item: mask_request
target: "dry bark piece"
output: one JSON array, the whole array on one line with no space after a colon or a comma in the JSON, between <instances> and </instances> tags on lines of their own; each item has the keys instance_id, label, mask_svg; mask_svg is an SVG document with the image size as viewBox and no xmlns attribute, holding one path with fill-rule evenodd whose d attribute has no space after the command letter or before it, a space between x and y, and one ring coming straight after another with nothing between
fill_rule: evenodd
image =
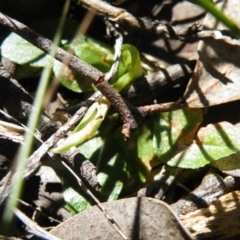
<instances>
[{"instance_id":1,"label":"dry bark piece","mask_svg":"<svg viewBox=\"0 0 240 240\"><path fill-rule=\"evenodd\" d=\"M200 42L199 47L199 58L192 78L189 83L183 98L188 107L195 108L207 107L237 100L239 100L240 83L239 79L240 69L240 44L239 40L232 39L229 37L215 36L215 38L205 40ZM236 0L225 0L216 5L221 8L222 8L227 16L231 18L240 26L240 16L237 11L240 7L240 1ZM209 14L208 14L204 22L204 27L207 29L217 29L222 30L227 29L222 24L218 23L216 19Z\"/></svg>"},{"instance_id":2,"label":"dry bark piece","mask_svg":"<svg viewBox=\"0 0 240 240\"><path fill-rule=\"evenodd\" d=\"M140 79L132 84L129 88L122 93L123 97L128 100L133 104L139 106L152 103L156 97L160 96L161 94L165 94L166 91L171 88L178 85L186 84L192 74L196 61L189 61L183 64L176 64L160 70L158 71L150 72Z\"/></svg>"},{"instance_id":3,"label":"dry bark piece","mask_svg":"<svg viewBox=\"0 0 240 240\"><path fill-rule=\"evenodd\" d=\"M114 217L114 219L121 228L125 235L130 239L160 239L172 239L176 240L185 239L191 239L187 232L167 205L161 201L149 198L129 198L112 202L108 202L103 204L109 214ZM123 238L120 236L109 223L97 206L94 206L59 225L50 232L57 237L67 240L72 239L78 240L83 239L85 240L90 239L110 239L114 240Z\"/></svg>"},{"instance_id":4,"label":"dry bark piece","mask_svg":"<svg viewBox=\"0 0 240 240\"><path fill-rule=\"evenodd\" d=\"M72 147L72 148L63 155L60 156L67 161L68 163L78 175L79 171L81 174L80 174L90 185L96 189L98 189L100 186L97 177L97 168L83 155L78 151L78 149Z\"/></svg>"},{"instance_id":5,"label":"dry bark piece","mask_svg":"<svg viewBox=\"0 0 240 240\"><path fill-rule=\"evenodd\" d=\"M200 209L194 212L180 217L182 219L183 223L194 236L197 239L215 239L220 240L235 239L239 239L240 235L239 221L240 215L239 209L240 197L240 191L235 191L227 194L223 196L216 201L207 208Z\"/></svg>"},{"instance_id":6,"label":"dry bark piece","mask_svg":"<svg viewBox=\"0 0 240 240\"><path fill-rule=\"evenodd\" d=\"M210 171L203 179L201 183L195 190L191 192L183 198L179 200L175 203L171 205L171 206L175 213L179 216L180 214L183 215L201 208L209 206L211 203L215 201L221 196L229 191L230 186L227 185L222 177L213 171L211 169Z\"/></svg>"}]
</instances>

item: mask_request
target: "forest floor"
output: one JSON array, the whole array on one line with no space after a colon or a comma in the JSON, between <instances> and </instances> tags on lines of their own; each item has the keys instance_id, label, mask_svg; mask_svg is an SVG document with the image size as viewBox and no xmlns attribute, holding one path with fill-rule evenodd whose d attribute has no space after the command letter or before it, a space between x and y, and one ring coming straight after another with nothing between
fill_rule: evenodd
<instances>
[{"instance_id":1,"label":"forest floor","mask_svg":"<svg viewBox=\"0 0 240 240\"><path fill-rule=\"evenodd\" d=\"M239 239L240 232L238 227L240 196L240 167L239 163L240 137L239 67L240 53L239 42L225 26L218 22L200 7L188 1L159 0L143 1L132 0L118 1L67 1L49 0L22 1L0 1L1 56L0 73L0 181L0 208L1 214L0 239L180 239ZM12 174L17 168L16 162L25 144L27 129L38 93L43 70L49 63L45 55L28 44L26 40L39 44L45 41L21 25L4 23L8 21L6 15L33 29L47 39L53 40L63 8L69 2L67 20L59 46L67 50L72 43L69 39L76 37L76 28L80 26L80 33L94 39L96 55L88 54L89 71L83 67L79 73L94 82L94 89L89 82L76 80L76 66L63 56L62 62L75 71L66 70L64 79L58 76L54 63L47 89L43 94L43 111L36 129L24 173L15 181ZM110 87L103 87L105 77L102 72L112 55L119 32L125 44L129 44L137 49L142 62L135 71L141 71L141 76L121 91L120 95ZM58 141L79 131L87 136L83 142L79 142L80 135L76 135L76 144L61 152L53 148ZM240 4L230 0L224 2L223 11L239 24L240 17L235 13ZM17 208L8 209L14 185L22 179L26 180L17 199ZM90 107L90 102L99 104L80 127L88 132L73 129ZM90 100L96 88L109 100ZM99 119L104 119L92 135L92 122L98 124ZM138 55L134 53L130 58L128 54L126 58L132 65ZM100 51L104 51L103 59L95 57ZM91 46L86 44L82 51L90 51ZM133 76L129 69L125 74L132 80ZM12 32L22 35L20 41ZM13 219L7 220L12 213Z\"/></svg>"}]
</instances>

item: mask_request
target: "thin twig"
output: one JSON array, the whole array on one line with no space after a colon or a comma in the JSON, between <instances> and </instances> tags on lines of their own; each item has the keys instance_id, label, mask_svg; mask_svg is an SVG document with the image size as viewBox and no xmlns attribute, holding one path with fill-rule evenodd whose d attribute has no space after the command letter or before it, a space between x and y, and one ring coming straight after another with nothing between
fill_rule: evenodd
<instances>
[{"instance_id":1,"label":"thin twig","mask_svg":"<svg viewBox=\"0 0 240 240\"><path fill-rule=\"evenodd\" d=\"M162 93L164 94L175 86L183 85L187 83L192 75L193 71L196 61L190 61L183 64L176 64L160 70L153 72L149 72L144 76L140 78L135 82L127 89L122 91L121 94L123 97L133 104L137 106L143 106L147 104L153 103L154 99L158 98ZM82 102L64 109L58 109L57 111L70 114L71 116L82 106ZM172 106L168 109L165 107L166 110L172 110L171 108Z\"/></svg>"},{"instance_id":2,"label":"thin twig","mask_svg":"<svg viewBox=\"0 0 240 240\"><path fill-rule=\"evenodd\" d=\"M171 39L186 40L196 40L208 38L218 38L230 33L229 31L209 30L200 30L201 26L199 23L194 24L188 28L184 29L185 28L180 28L174 27L169 24L163 24L156 21L152 21L148 19L136 17L125 10L121 8L110 5L107 1L93 0L74 0L77 4L82 6L94 12L98 15L106 17L111 21L112 21L125 26L130 27L138 31L151 34L156 36L159 38Z\"/></svg>"},{"instance_id":3,"label":"thin twig","mask_svg":"<svg viewBox=\"0 0 240 240\"><path fill-rule=\"evenodd\" d=\"M20 199L17 200L23 205L31 209L36 212L37 212L46 218L59 224L63 222L58 220L46 214L39 209L35 207L34 207L30 204Z\"/></svg>"},{"instance_id":4,"label":"thin twig","mask_svg":"<svg viewBox=\"0 0 240 240\"><path fill-rule=\"evenodd\" d=\"M111 81L111 79L113 79L117 71L120 60L121 54L121 50L123 42L123 38L121 33L118 31L117 30L112 23L105 18L104 21L106 25L109 29L112 33L113 32L115 38L114 53L113 63L109 72L105 74L105 80L107 81Z\"/></svg>"},{"instance_id":5,"label":"thin twig","mask_svg":"<svg viewBox=\"0 0 240 240\"><path fill-rule=\"evenodd\" d=\"M183 106L177 102L170 102L168 103L156 104L144 106L137 108L139 109L146 114L152 114L158 112L162 112L174 110L181 109L185 106Z\"/></svg>"},{"instance_id":6,"label":"thin twig","mask_svg":"<svg viewBox=\"0 0 240 240\"><path fill-rule=\"evenodd\" d=\"M35 235L39 237L44 239L55 240L61 240L61 239L53 235L42 228L34 222L18 209L15 209L14 212L15 215L27 226L33 231L34 235Z\"/></svg>"}]
</instances>

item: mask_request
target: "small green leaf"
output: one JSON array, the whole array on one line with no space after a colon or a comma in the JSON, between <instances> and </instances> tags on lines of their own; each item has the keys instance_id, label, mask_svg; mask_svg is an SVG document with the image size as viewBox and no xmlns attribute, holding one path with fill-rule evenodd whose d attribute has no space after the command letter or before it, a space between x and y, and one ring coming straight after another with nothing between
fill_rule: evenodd
<instances>
[{"instance_id":1,"label":"small green leaf","mask_svg":"<svg viewBox=\"0 0 240 240\"><path fill-rule=\"evenodd\" d=\"M98 134L91 139L82 144L79 148L80 152L84 154L90 161L94 163L98 170L98 180L101 186L99 198L103 201L109 201L118 199L119 195L122 190L124 181L126 174L125 164L125 159L121 157L117 143L112 133L112 121L106 120L101 127Z\"/></svg>"},{"instance_id":2,"label":"small green leaf","mask_svg":"<svg viewBox=\"0 0 240 240\"><path fill-rule=\"evenodd\" d=\"M98 181L101 187L99 192L93 193L102 201L110 201L118 199L119 195L122 190L124 181L126 174L125 163L125 159L121 158L118 152L118 148L117 143L113 137L112 130L112 124L108 122L105 126L101 126L100 133L95 136L84 143L79 147L80 152L87 158L97 167L98 171L98 176L97 174ZM73 182L72 176L68 177L68 178L64 176L64 183L65 189L63 195L68 207L72 214L75 214L84 210L88 208L92 203L88 198L82 191L78 192L73 188Z\"/></svg>"},{"instance_id":3,"label":"small green leaf","mask_svg":"<svg viewBox=\"0 0 240 240\"><path fill-rule=\"evenodd\" d=\"M105 73L110 70L111 66L113 62L113 48L101 42L86 36L82 36L82 37L74 39L72 43L68 46L74 53L77 57L93 66L102 72ZM54 61L53 69L55 76L60 76L60 80L61 84L70 90L80 93L80 92L91 91L94 89L92 85L87 81L86 81L79 75L73 71L66 67L62 63Z\"/></svg>"},{"instance_id":4,"label":"small green leaf","mask_svg":"<svg viewBox=\"0 0 240 240\"><path fill-rule=\"evenodd\" d=\"M92 84L88 81L83 80L81 76L73 71L71 70L63 64L58 61L54 61L53 64L53 71L56 77L57 76L60 80L61 84L68 89L74 92L80 93L83 92L93 90Z\"/></svg>"},{"instance_id":5,"label":"small green leaf","mask_svg":"<svg viewBox=\"0 0 240 240\"><path fill-rule=\"evenodd\" d=\"M131 85L133 82L135 80L143 75L143 71L141 66L141 62L138 50L133 46L129 44L125 44L122 46L121 55L121 60L115 77L113 83L113 87L119 91L119 92L123 90L125 88Z\"/></svg>"},{"instance_id":6,"label":"small green leaf","mask_svg":"<svg viewBox=\"0 0 240 240\"><path fill-rule=\"evenodd\" d=\"M4 39L3 43L1 45L1 54L6 58L17 64L22 65L29 65L33 67L45 67L49 62L49 57L46 56L44 52L27 41L16 34L12 32L8 37ZM55 35L56 27L59 21L60 20L55 18L53 19L42 20L34 23L29 26L45 37L52 39ZM71 40L74 35L78 25L79 24L75 21L67 18L63 34L62 43L63 41L65 46Z\"/></svg>"},{"instance_id":7,"label":"small green leaf","mask_svg":"<svg viewBox=\"0 0 240 240\"><path fill-rule=\"evenodd\" d=\"M152 140L153 136L152 130L153 126L151 121L149 121L143 125L138 129L132 133L131 138L127 142L123 140L120 130L115 133L115 138L118 143L118 148L119 154L121 158L125 159L126 163L126 167L125 165L127 175L124 183L122 195L126 195L131 194L136 191L141 187L143 187L144 183L152 177L151 174L152 167L156 166L156 162L159 163L154 153L153 148Z\"/></svg>"},{"instance_id":8,"label":"small green leaf","mask_svg":"<svg viewBox=\"0 0 240 240\"><path fill-rule=\"evenodd\" d=\"M205 165L221 159L232 154L240 152L240 130L229 123L225 122L215 124L211 124L206 127L200 129L194 141L191 145L180 152L167 163L172 166L176 166L184 168L197 168L205 166Z\"/></svg>"},{"instance_id":9,"label":"small green leaf","mask_svg":"<svg viewBox=\"0 0 240 240\"><path fill-rule=\"evenodd\" d=\"M102 72L105 73L110 70L111 66L113 62L113 57L114 51L113 53L113 48L106 44L86 36L84 36L79 39L75 39L72 44L71 48L75 49L75 55L79 58L86 62L95 67Z\"/></svg>"},{"instance_id":10,"label":"small green leaf","mask_svg":"<svg viewBox=\"0 0 240 240\"><path fill-rule=\"evenodd\" d=\"M154 115L154 130L153 145L154 151L156 155L162 162L166 163L179 152L187 146L191 144L198 128L198 127L202 120L202 110L198 109L181 109L183 110L178 110L170 112L166 112Z\"/></svg>"},{"instance_id":11,"label":"small green leaf","mask_svg":"<svg viewBox=\"0 0 240 240\"><path fill-rule=\"evenodd\" d=\"M56 147L51 150L54 153L63 153L70 149L71 147L80 145L87 140L93 137L96 132L105 118L107 113L110 106L110 102L104 97L103 97L93 104L92 105L85 116L80 123L76 128L73 133L62 142Z\"/></svg>"},{"instance_id":12,"label":"small green leaf","mask_svg":"<svg viewBox=\"0 0 240 240\"><path fill-rule=\"evenodd\" d=\"M113 48L105 44L86 36L79 39L74 40L70 47L75 51L76 56L95 67L102 72L105 73L109 71L113 62ZM122 46L120 63L113 82L113 87L119 91L128 86L136 79L142 76L143 72L139 55L138 50L133 46L129 44L125 44ZM92 86L85 81L79 76L72 71L68 69L64 72L62 67L59 63L58 66L54 66L54 71L56 75L63 72L63 74L60 81L64 86L73 91L78 92L86 91L92 90Z\"/></svg>"},{"instance_id":13,"label":"small green leaf","mask_svg":"<svg viewBox=\"0 0 240 240\"><path fill-rule=\"evenodd\" d=\"M1 53L3 57L7 58L13 62L19 64L19 65L30 64L44 57L45 53L41 50L37 48L30 43L14 33L11 33L3 42L1 46Z\"/></svg>"},{"instance_id":14,"label":"small green leaf","mask_svg":"<svg viewBox=\"0 0 240 240\"><path fill-rule=\"evenodd\" d=\"M85 210L91 206L91 204L80 194L72 188L71 187L67 187L69 188L64 189L63 194L64 199L67 204L69 210L72 215L74 215Z\"/></svg>"}]
</instances>

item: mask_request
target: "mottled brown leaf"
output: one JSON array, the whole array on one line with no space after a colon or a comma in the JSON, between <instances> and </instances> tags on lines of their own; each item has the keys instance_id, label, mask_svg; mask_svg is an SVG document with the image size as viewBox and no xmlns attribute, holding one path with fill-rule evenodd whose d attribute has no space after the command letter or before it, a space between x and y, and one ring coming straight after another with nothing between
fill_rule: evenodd
<instances>
[{"instance_id":1,"label":"mottled brown leaf","mask_svg":"<svg viewBox=\"0 0 240 240\"><path fill-rule=\"evenodd\" d=\"M147 198L129 198L116 201L108 202L103 204L107 211L114 219L121 228L125 235L130 239L141 239L150 240L154 239L163 240L167 239L171 240L189 239L189 237L176 217L165 203L155 199ZM60 238L66 240L71 239L78 240L82 239L86 240L101 239L122 240L122 238L110 224L98 207L95 206L81 213L61 224L51 231L51 233Z\"/></svg>"}]
</instances>

